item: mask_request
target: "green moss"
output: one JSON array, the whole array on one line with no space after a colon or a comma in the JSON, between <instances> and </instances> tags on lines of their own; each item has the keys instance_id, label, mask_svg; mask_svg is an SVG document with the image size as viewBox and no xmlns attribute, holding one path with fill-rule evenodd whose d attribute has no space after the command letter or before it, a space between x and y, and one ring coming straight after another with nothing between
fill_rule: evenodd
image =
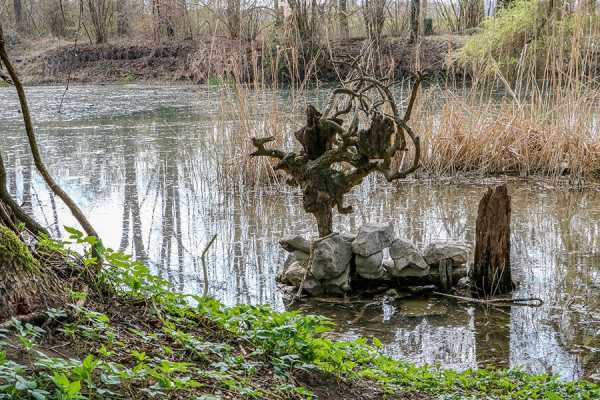
<instances>
[{"instance_id":1,"label":"green moss","mask_svg":"<svg viewBox=\"0 0 600 400\"><path fill-rule=\"evenodd\" d=\"M0 226L0 262L12 262L23 267L23 268L39 274L40 270L40 264L32 255L25 244L19 239L15 233L5 226Z\"/></svg>"}]
</instances>

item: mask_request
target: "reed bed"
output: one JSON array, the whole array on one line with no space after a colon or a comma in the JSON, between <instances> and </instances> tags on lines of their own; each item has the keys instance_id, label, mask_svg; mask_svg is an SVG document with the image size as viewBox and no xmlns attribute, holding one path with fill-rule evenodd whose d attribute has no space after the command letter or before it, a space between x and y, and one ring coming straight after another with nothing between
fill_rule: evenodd
<instances>
[{"instance_id":1,"label":"reed bed","mask_svg":"<svg viewBox=\"0 0 600 400\"><path fill-rule=\"evenodd\" d=\"M597 69L600 64L600 25L598 15L576 14L569 24L555 23L544 27L544 46L532 42L523 46L516 62L510 68L494 59L504 50L495 48L495 53L483 52L480 60L471 59L462 68L470 70L470 80L457 82L451 78L421 90L411 123L422 142L421 168L415 176L439 178L454 176L484 177L505 174L527 177L536 176L579 183L600 181L600 83L597 78ZM232 58L230 74L222 77L214 92L220 106L214 117L214 130L204 141L213 150L216 179L223 188L235 186L241 188L281 185L285 182L283 175L274 172L271 163L264 158L250 159L249 155L254 149L251 143L251 137L275 136L274 146L289 149L298 148L293 139L293 132L303 124L305 105L309 102L320 108L318 87L311 86L314 76L310 72L299 76L298 56L293 49L278 49L266 54L254 52L251 56L253 83L244 85L239 77L249 72ZM269 77L277 76L281 67L283 62L293 85L282 90ZM398 166L411 164L410 156L397 161ZM405 97L408 87L397 90L398 99ZM302 60L306 67L315 60Z\"/></svg>"},{"instance_id":2,"label":"reed bed","mask_svg":"<svg viewBox=\"0 0 600 400\"><path fill-rule=\"evenodd\" d=\"M600 89L587 87L576 92L566 90L550 92L536 89L524 94L520 102L510 96L498 94L490 89L487 96L473 96L468 89L437 85L423 91L412 118L413 127L421 139L422 150L420 176L439 178L451 176L484 177L503 174L525 177L536 176L555 179L567 179L574 183L600 181ZM282 102L283 94L274 88L255 88L237 84L219 91L220 109L215 113L214 128L208 138L208 146L214 150L214 162L218 183L225 186L254 187L258 185L278 185L283 183L283 175L273 171L271 163L266 158L252 159L248 155L255 150L251 142L252 137L274 136L277 140L272 144L279 148L300 149L293 139L293 132L304 123L304 109L306 97L290 95ZM406 166L412 161L408 157L397 162Z\"/></svg>"},{"instance_id":3,"label":"reed bed","mask_svg":"<svg viewBox=\"0 0 600 400\"><path fill-rule=\"evenodd\" d=\"M528 95L529 102L520 102L506 96L498 100L492 96L474 101L456 95L456 91L445 87L431 89L418 108L414 118L416 131L421 135L423 149L422 164L424 173L436 177L463 174L473 174L480 177L498 174L512 174L520 176L538 175L555 179L565 177L577 182L600 179L600 134L598 120L600 116L600 90L587 88L585 92L559 94L534 91Z\"/></svg>"}]
</instances>

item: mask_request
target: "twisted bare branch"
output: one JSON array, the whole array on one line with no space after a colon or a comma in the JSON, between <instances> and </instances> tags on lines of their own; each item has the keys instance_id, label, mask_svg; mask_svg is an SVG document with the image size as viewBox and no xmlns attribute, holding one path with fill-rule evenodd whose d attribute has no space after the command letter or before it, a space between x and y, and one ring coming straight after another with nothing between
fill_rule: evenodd
<instances>
[{"instance_id":1,"label":"twisted bare branch","mask_svg":"<svg viewBox=\"0 0 600 400\"><path fill-rule=\"evenodd\" d=\"M347 56L347 60L336 61L353 67L352 76L330 92L322 113L312 106L307 107L307 122L295 135L303 148L303 152L295 153L264 147L268 143L274 141L273 137L251 139L256 149L250 156L266 156L281 160L273 168L284 170L292 176L291 182L299 185L303 193L303 204L305 211L313 214L317 220L321 238L332 233L332 210L335 206L341 214L352 213L352 207L343 205L343 196L370 174L378 171L389 181L404 178L419 168L420 152L420 139L407 123L411 116L419 88L425 77L422 73L415 73L415 81L407 108L402 117L391 88L394 84L364 74L358 59ZM405 155L409 150L406 135L410 140L413 149L411 166L398 170L393 169L393 161L398 154ZM361 121L371 121L366 128L360 129ZM337 166L346 165L346 169Z\"/></svg>"}]
</instances>

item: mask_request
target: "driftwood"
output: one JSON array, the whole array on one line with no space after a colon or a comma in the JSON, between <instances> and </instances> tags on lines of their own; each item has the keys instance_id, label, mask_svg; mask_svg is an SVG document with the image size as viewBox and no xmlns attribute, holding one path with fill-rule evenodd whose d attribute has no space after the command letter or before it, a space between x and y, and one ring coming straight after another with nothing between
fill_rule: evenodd
<instances>
[{"instance_id":1,"label":"driftwood","mask_svg":"<svg viewBox=\"0 0 600 400\"><path fill-rule=\"evenodd\" d=\"M265 147L268 143L275 141L275 137L253 138L252 142L256 149L250 157L265 156L279 160L273 169L284 171L290 175L289 184L299 186L303 194L303 208L316 217L320 238L333 233L332 220L334 206L342 214L352 213L352 206L344 206L343 196L370 174L378 171L389 181L405 178L419 167L420 151L420 140L408 124L420 85L425 78L424 74L416 73L416 78L406 110L402 116L391 90L392 85L364 74L358 60L351 58L349 64L354 70L354 75L344 82L342 86L331 91L329 98L321 112L311 105L307 108L305 126L294 133L304 150L298 153ZM396 167L393 161L400 154L400 163L409 149L413 151L412 160L406 168ZM369 128L358 131L360 120L370 121Z\"/></svg>"}]
</instances>

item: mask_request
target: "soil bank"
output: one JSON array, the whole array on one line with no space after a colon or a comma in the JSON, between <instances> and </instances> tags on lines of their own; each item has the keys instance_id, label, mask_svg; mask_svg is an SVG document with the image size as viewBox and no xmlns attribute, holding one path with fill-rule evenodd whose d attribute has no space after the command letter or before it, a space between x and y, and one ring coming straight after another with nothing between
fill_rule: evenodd
<instances>
[{"instance_id":1,"label":"soil bank","mask_svg":"<svg viewBox=\"0 0 600 400\"><path fill-rule=\"evenodd\" d=\"M239 82L252 82L269 83L275 80L285 84L306 79L316 82L338 82L350 71L348 66L334 62L347 56L360 57L368 72L381 76L390 76L397 80L407 76L417 69L438 76L455 75L457 70L452 61L452 53L466 41L465 36L426 36L418 46L408 44L407 38L387 37L376 50L364 37L333 42L314 51L312 57L292 56L298 52L290 45L274 45L270 43L244 43L221 39L217 42L210 40L147 42L123 42L100 45L84 43L53 43L49 41L37 45L37 50L24 50L19 46L12 46L12 53L23 80L28 85L78 83L178 82L193 83L216 83L230 79Z\"/></svg>"}]
</instances>

